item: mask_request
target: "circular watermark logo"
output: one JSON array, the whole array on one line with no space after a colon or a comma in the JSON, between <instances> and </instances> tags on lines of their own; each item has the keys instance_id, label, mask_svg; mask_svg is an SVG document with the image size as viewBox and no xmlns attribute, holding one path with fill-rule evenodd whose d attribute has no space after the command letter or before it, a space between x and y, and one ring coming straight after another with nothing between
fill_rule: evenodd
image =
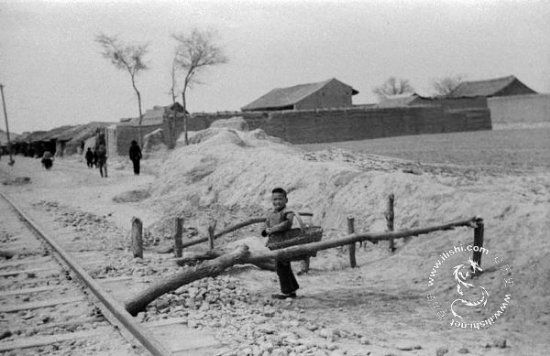
<instances>
[{"instance_id":1,"label":"circular watermark logo","mask_svg":"<svg viewBox=\"0 0 550 356\"><path fill-rule=\"evenodd\" d=\"M492 325L504 314L511 304L511 289L513 282L511 275L511 266L503 261L499 256L491 256L489 250L482 247L470 245L459 245L441 253L430 271L428 278L428 291L426 295L430 307L439 319L448 322L450 326L467 329L478 329L486 328ZM499 287L495 287L493 282L493 292L485 285L480 284L477 276L484 272L480 265L483 260L485 270L489 269L493 272L499 272L499 282L504 283ZM453 292L449 294L450 288Z\"/></svg>"}]
</instances>

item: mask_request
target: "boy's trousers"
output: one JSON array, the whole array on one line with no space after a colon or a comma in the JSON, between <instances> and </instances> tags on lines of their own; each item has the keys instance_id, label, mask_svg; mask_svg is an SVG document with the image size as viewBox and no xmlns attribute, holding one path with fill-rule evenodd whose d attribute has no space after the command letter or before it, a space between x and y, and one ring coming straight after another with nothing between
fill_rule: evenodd
<instances>
[{"instance_id":1,"label":"boy's trousers","mask_svg":"<svg viewBox=\"0 0 550 356\"><path fill-rule=\"evenodd\" d=\"M299 287L298 283L295 277L291 268L291 261L281 261L277 260L276 267L277 274L279 278L280 286L282 294L289 294L295 292Z\"/></svg>"}]
</instances>

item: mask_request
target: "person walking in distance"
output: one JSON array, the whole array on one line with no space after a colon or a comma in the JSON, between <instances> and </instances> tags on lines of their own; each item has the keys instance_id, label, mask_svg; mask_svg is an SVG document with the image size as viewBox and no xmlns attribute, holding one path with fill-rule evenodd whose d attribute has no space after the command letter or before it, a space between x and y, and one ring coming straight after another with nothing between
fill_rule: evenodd
<instances>
[{"instance_id":1,"label":"person walking in distance","mask_svg":"<svg viewBox=\"0 0 550 356\"><path fill-rule=\"evenodd\" d=\"M97 159L97 166L99 169L101 177L107 177L107 154L105 145L101 144L100 144L96 151Z\"/></svg>"},{"instance_id":2,"label":"person walking in distance","mask_svg":"<svg viewBox=\"0 0 550 356\"><path fill-rule=\"evenodd\" d=\"M142 157L141 149L140 148L137 142L138 141L133 140L130 147L129 152L129 157L133 164L134 174L139 176L140 172L140 161Z\"/></svg>"},{"instance_id":3,"label":"person walking in distance","mask_svg":"<svg viewBox=\"0 0 550 356\"><path fill-rule=\"evenodd\" d=\"M92 151L90 147L89 146L86 152L85 157L87 164L88 168L92 168L94 163L94 154Z\"/></svg>"}]
</instances>

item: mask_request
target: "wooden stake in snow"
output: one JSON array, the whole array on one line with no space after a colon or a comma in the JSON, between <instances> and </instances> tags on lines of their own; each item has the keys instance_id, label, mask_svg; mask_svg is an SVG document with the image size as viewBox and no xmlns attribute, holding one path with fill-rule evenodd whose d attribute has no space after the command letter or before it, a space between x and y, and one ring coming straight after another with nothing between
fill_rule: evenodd
<instances>
[{"instance_id":1,"label":"wooden stake in snow","mask_svg":"<svg viewBox=\"0 0 550 356\"><path fill-rule=\"evenodd\" d=\"M174 223L174 254L176 258L178 258L182 256L182 242L183 222L183 218L180 217L176 217Z\"/></svg>"},{"instance_id":2,"label":"wooden stake in snow","mask_svg":"<svg viewBox=\"0 0 550 356\"><path fill-rule=\"evenodd\" d=\"M394 194L390 194L388 197L387 212L386 210L385 216L387 224L387 231L391 232L394 231ZM395 249L394 240L390 238L389 243L389 248L390 252L394 252L396 248Z\"/></svg>"},{"instance_id":3,"label":"wooden stake in snow","mask_svg":"<svg viewBox=\"0 0 550 356\"><path fill-rule=\"evenodd\" d=\"M357 265L356 260L356 254L355 256L356 249L355 242L354 242L349 245L349 251L350 267L354 269ZM348 234L352 235L355 231L354 226L354 219L353 217L349 217L347 218L348 228Z\"/></svg>"},{"instance_id":4,"label":"wooden stake in snow","mask_svg":"<svg viewBox=\"0 0 550 356\"><path fill-rule=\"evenodd\" d=\"M209 225L208 228L208 235L209 249L212 250L214 249L215 230L217 222L215 221Z\"/></svg>"},{"instance_id":5,"label":"wooden stake in snow","mask_svg":"<svg viewBox=\"0 0 550 356\"><path fill-rule=\"evenodd\" d=\"M131 221L132 225L131 233L131 237L132 241L131 240L132 247L133 257L143 258L143 239L142 241L143 226L142 222L138 217L133 217Z\"/></svg>"},{"instance_id":6,"label":"wooden stake in snow","mask_svg":"<svg viewBox=\"0 0 550 356\"><path fill-rule=\"evenodd\" d=\"M474 237L474 249L476 245L477 246L479 247L478 251L473 250L473 253L472 260L478 264L480 266L481 266L481 262L482 252L481 248L483 247L484 233L484 224L483 219L479 218L475 220Z\"/></svg>"}]
</instances>

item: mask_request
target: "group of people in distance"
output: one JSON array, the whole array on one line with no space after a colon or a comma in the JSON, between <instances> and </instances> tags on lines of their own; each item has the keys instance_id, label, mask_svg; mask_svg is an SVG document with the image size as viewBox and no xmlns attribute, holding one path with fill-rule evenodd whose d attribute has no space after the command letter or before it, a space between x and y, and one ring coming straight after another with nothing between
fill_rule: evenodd
<instances>
[{"instance_id":1,"label":"group of people in distance","mask_svg":"<svg viewBox=\"0 0 550 356\"><path fill-rule=\"evenodd\" d=\"M85 154L85 157L88 168L92 168L95 167L99 168L100 173L101 177L107 177L107 153L105 145L101 144L92 151L91 147L88 148ZM134 175L140 175L140 161L142 157L141 149L137 143L137 141L133 140L130 147L129 152L129 157L133 164Z\"/></svg>"},{"instance_id":2,"label":"group of people in distance","mask_svg":"<svg viewBox=\"0 0 550 356\"><path fill-rule=\"evenodd\" d=\"M107 170L106 166L107 158L107 153L105 145L101 144L92 151L91 147L88 148L85 154L85 157L88 168L92 168L95 167L99 168L100 173L101 177L107 177Z\"/></svg>"}]
</instances>

